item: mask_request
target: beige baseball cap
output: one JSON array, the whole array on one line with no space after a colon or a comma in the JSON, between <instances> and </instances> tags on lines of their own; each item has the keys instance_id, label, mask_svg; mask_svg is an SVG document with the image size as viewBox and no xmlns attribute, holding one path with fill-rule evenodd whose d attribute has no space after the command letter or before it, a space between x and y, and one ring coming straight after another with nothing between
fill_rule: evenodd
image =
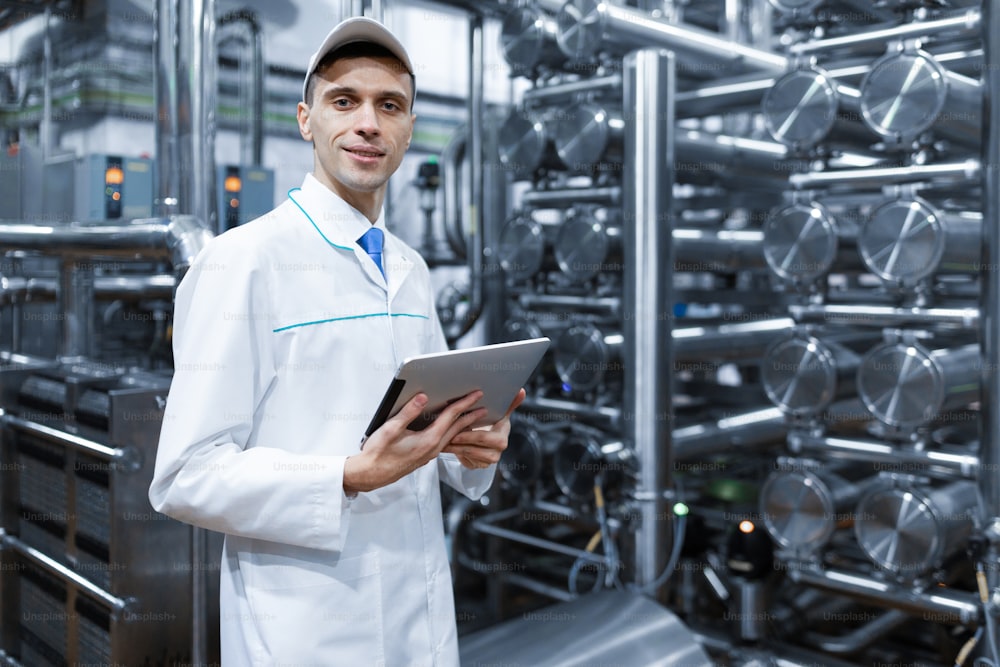
<instances>
[{"instance_id":1,"label":"beige baseball cap","mask_svg":"<svg viewBox=\"0 0 1000 667\"><path fill-rule=\"evenodd\" d=\"M412 63L403 45L383 24L368 17L352 17L341 22L331 30L315 53L311 56L303 84L303 100L305 102L309 79L322 59L329 53L348 44L360 42L370 42L383 47L399 59L409 73L414 74Z\"/></svg>"}]
</instances>

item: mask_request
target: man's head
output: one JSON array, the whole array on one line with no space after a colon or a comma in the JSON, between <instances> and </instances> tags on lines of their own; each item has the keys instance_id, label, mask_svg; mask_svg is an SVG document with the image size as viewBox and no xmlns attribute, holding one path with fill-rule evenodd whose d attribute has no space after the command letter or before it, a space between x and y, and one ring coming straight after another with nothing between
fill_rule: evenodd
<instances>
[{"instance_id":1,"label":"man's head","mask_svg":"<svg viewBox=\"0 0 1000 667\"><path fill-rule=\"evenodd\" d=\"M398 61L400 70L409 73L411 85L411 95L415 97L415 79L413 67L407 52L399 40L386 28L380 23L366 17L354 17L345 20L333 28L310 59L303 84L303 100L307 105L311 105L316 81L316 73L323 71L338 58L365 55L392 57Z\"/></svg>"},{"instance_id":2,"label":"man's head","mask_svg":"<svg viewBox=\"0 0 1000 667\"><path fill-rule=\"evenodd\" d=\"M375 221L383 203L388 179L396 171L410 142L415 116L411 114L414 91L412 68L408 55L396 38L380 24L368 18L354 18L339 24L327 37L310 61L303 87L303 101L298 104L297 116L301 135L314 146L314 176L348 203Z\"/></svg>"}]
</instances>

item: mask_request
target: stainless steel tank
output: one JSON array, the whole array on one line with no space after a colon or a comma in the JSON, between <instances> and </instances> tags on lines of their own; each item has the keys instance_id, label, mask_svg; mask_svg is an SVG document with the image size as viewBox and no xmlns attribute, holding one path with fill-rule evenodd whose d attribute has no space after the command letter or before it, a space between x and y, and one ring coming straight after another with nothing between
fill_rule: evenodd
<instances>
[{"instance_id":1,"label":"stainless steel tank","mask_svg":"<svg viewBox=\"0 0 1000 667\"><path fill-rule=\"evenodd\" d=\"M931 350L918 343L889 342L877 346L864 355L857 374L858 394L871 414L884 423L899 428L914 428L929 422L944 411L964 406L979 399L979 385L982 368L979 346L975 344Z\"/></svg>"},{"instance_id":2,"label":"stainless steel tank","mask_svg":"<svg viewBox=\"0 0 1000 667\"><path fill-rule=\"evenodd\" d=\"M623 134L625 123L620 112L597 104L586 103L549 114L546 119L547 128L553 139L556 151L562 163L570 170L576 172L585 172L613 168L612 166L602 167L602 163L620 163L623 152Z\"/></svg>"},{"instance_id":3,"label":"stainless steel tank","mask_svg":"<svg viewBox=\"0 0 1000 667\"><path fill-rule=\"evenodd\" d=\"M771 401L785 413L799 417L816 416L834 401L852 396L856 393L855 377L861 358L850 349L833 341L825 341L816 336L804 333L795 333L791 337L777 340L768 348L761 363L761 379L765 392Z\"/></svg>"},{"instance_id":4,"label":"stainless steel tank","mask_svg":"<svg viewBox=\"0 0 1000 667\"><path fill-rule=\"evenodd\" d=\"M822 142L860 144L866 141L873 142L876 138L861 122L857 98L843 96L840 91L842 87L823 70L814 66L807 68L793 70L780 77L764 95L761 106L762 114L768 131L773 138L797 150L810 149ZM849 111L854 111L857 118L851 119Z\"/></svg>"},{"instance_id":5,"label":"stainless steel tank","mask_svg":"<svg viewBox=\"0 0 1000 667\"><path fill-rule=\"evenodd\" d=\"M538 667L596 667L600 665L642 665L646 667L709 667L713 665L694 635L674 613L645 596L635 592L601 591L534 611L521 614L517 618L460 638L461 667L511 666Z\"/></svg>"},{"instance_id":6,"label":"stainless steel tank","mask_svg":"<svg viewBox=\"0 0 1000 667\"><path fill-rule=\"evenodd\" d=\"M619 332L603 332L591 323L584 323L568 328L555 342L554 357L556 368L565 391L587 391L595 389L607 382L617 380L623 372L622 353L623 335Z\"/></svg>"},{"instance_id":7,"label":"stainless steel tank","mask_svg":"<svg viewBox=\"0 0 1000 667\"><path fill-rule=\"evenodd\" d=\"M559 48L556 40L557 28L555 20L536 7L526 6L513 9L507 14L502 23L500 39L503 55L514 76L532 76L541 68L557 69L565 62L566 57Z\"/></svg>"},{"instance_id":8,"label":"stainless steel tank","mask_svg":"<svg viewBox=\"0 0 1000 667\"><path fill-rule=\"evenodd\" d=\"M911 285L940 273L976 273L981 259L982 217L979 213L946 213L935 208L924 199L904 197L886 202L874 210L870 218L862 224L858 237L858 248L863 261L870 271L887 283Z\"/></svg>"},{"instance_id":9,"label":"stainless steel tank","mask_svg":"<svg viewBox=\"0 0 1000 667\"><path fill-rule=\"evenodd\" d=\"M554 255L561 271L573 282L585 282L603 273L620 274L623 268L621 231L618 225L610 225L598 218L597 211L590 207L573 207L567 214L557 233L554 245Z\"/></svg>"},{"instance_id":10,"label":"stainless steel tank","mask_svg":"<svg viewBox=\"0 0 1000 667\"><path fill-rule=\"evenodd\" d=\"M841 235L838 223L828 209L818 202L805 203L794 203L774 210L768 217L763 226L764 238L764 257L773 274L785 282L801 285L812 283L824 276L836 265L838 269L848 269L860 265L853 247L854 238Z\"/></svg>"},{"instance_id":11,"label":"stainless steel tank","mask_svg":"<svg viewBox=\"0 0 1000 667\"><path fill-rule=\"evenodd\" d=\"M853 521L853 512L864 487L828 465L808 467L798 461L786 466L776 465L777 469L768 476L761 490L759 504L765 527L775 541L783 547L801 555L815 552L825 547L840 524Z\"/></svg>"},{"instance_id":12,"label":"stainless steel tank","mask_svg":"<svg viewBox=\"0 0 1000 667\"><path fill-rule=\"evenodd\" d=\"M973 518L977 504L975 481L958 481L939 487L908 485L875 488L863 495L856 508L855 532L858 543L872 561L879 566L905 578L918 577L963 549L974 525Z\"/></svg>"},{"instance_id":13,"label":"stainless steel tank","mask_svg":"<svg viewBox=\"0 0 1000 667\"><path fill-rule=\"evenodd\" d=\"M905 143L932 129L937 135L970 147L978 145L981 137L981 118L982 92L980 84L976 80L948 71L928 53L920 50L908 50L889 54L876 61L861 83L861 110L864 121L872 130L890 142Z\"/></svg>"}]
</instances>

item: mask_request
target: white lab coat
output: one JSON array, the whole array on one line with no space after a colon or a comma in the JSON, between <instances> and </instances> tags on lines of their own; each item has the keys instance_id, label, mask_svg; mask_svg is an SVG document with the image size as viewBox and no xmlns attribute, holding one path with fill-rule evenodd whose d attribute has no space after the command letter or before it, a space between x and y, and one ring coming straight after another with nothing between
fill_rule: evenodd
<instances>
[{"instance_id":1,"label":"white lab coat","mask_svg":"<svg viewBox=\"0 0 1000 667\"><path fill-rule=\"evenodd\" d=\"M342 486L344 459L358 452L360 439L398 363L407 356L447 348L436 316L427 267L417 253L387 232L383 258L387 280L356 241L371 223L311 176L271 213L215 238L200 254L177 290L174 326L175 373L168 398L149 498L154 508L174 518L226 534L221 573L222 666L363 666L458 665L458 657L452 588L443 532L439 477L471 498L480 497L490 486L496 467L469 471L448 453L386 488L347 499Z\"/></svg>"}]
</instances>

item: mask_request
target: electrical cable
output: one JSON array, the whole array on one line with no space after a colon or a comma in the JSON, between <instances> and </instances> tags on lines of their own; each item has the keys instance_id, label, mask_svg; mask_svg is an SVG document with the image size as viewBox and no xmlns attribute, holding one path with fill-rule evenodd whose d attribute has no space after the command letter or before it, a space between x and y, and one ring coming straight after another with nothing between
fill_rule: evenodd
<instances>
[{"instance_id":1,"label":"electrical cable","mask_svg":"<svg viewBox=\"0 0 1000 667\"><path fill-rule=\"evenodd\" d=\"M987 643L992 657L988 658L980 657L976 659L975 664L985 665L988 667L996 667L1000 661L1000 654L997 649L996 636L997 629L995 619L993 618L992 605L989 601L989 594L987 581L982 562L976 563L976 578L984 615L986 626Z\"/></svg>"}]
</instances>

